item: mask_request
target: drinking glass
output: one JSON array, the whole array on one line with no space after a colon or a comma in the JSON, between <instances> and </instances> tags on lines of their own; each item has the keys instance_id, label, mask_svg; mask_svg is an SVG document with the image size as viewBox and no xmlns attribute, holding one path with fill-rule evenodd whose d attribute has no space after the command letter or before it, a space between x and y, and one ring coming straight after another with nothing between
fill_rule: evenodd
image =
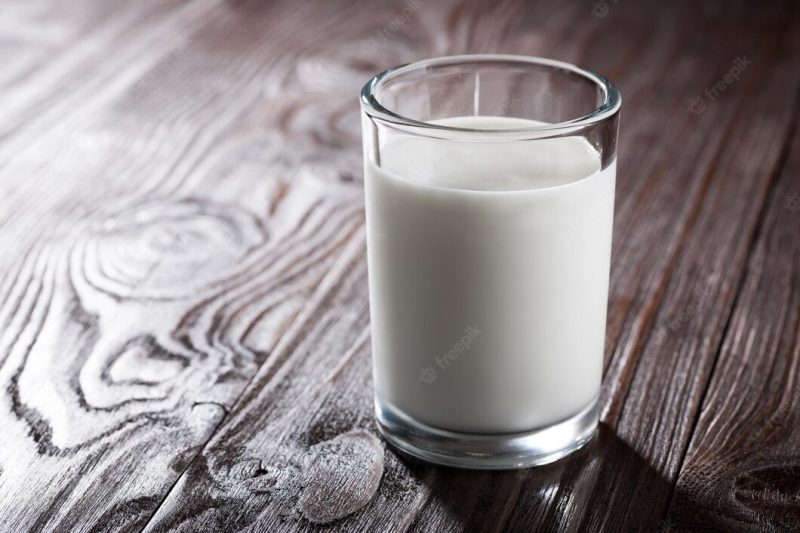
<instances>
[{"instance_id":1,"label":"drinking glass","mask_svg":"<svg viewBox=\"0 0 800 533\"><path fill-rule=\"evenodd\" d=\"M616 146L621 97L616 87L603 76L567 63L541 58L505 55L466 55L431 59L386 70L370 80L361 91L372 348L377 424L387 441L404 452L435 463L477 469L521 468L551 462L581 447L596 431L603 361L616 169Z\"/></svg>"}]
</instances>

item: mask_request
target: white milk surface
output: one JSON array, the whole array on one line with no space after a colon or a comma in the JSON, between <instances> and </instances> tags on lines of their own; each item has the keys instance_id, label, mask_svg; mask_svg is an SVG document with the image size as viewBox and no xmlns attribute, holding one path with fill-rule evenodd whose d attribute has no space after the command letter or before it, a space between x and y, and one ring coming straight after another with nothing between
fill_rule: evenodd
<instances>
[{"instance_id":1,"label":"white milk surface","mask_svg":"<svg viewBox=\"0 0 800 533\"><path fill-rule=\"evenodd\" d=\"M381 168L368 161L365 168L371 316L375 386L379 399L418 421L445 430L481 433L503 433L527 431L562 421L589 405L599 393L602 372L615 182L615 162L601 172L600 155L585 139L577 137L521 142L456 142L395 135L381 149ZM498 117L459 117L438 122L447 125L487 129L521 127L532 122Z\"/></svg>"}]
</instances>

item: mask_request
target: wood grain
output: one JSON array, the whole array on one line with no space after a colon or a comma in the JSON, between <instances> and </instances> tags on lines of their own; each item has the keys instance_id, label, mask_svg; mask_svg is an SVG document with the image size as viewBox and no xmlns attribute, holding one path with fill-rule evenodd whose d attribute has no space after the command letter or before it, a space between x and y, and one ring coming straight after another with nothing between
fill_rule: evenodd
<instances>
[{"instance_id":1,"label":"wood grain","mask_svg":"<svg viewBox=\"0 0 800 533\"><path fill-rule=\"evenodd\" d=\"M20 248L20 257L4 256L2 363L4 439L0 445L0 528L20 530L131 527L148 518L196 450L208 437L299 310L340 249L362 222L359 188L341 178L348 167L340 163L333 174L317 170L327 152L304 136L305 147L290 131L271 135L258 122L287 120L295 101L283 108L284 117L271 117L269 80L277 92L293 64L275 65L275 59L235 61L247 49L256 58L272 44L267 35L278 40L310 14L311 6L276 5L275 17L261 16L241 34L239 44L229 42L230 31L240 22L237 9L205 19L191 46L169 51L138 82L93 114L85 109L74 123L58 124L40 139L37 150L15 155L3 172L19 185L5 200L11 211L1 237L5 249ZM200 6L182 9L183 23L191 29ZM238 94L235 103L226 98L234 86ZM21 177L33 173L40 179L26 183ZM144 41L154 30L142 27Z\"/></svg>"},{"instance_id":2,"label":"wood grain","mask_svg":"<svg viewBox=\"0 0 800 533\"><path fill-rule=\"evenodd\" d=\"M798 523L796 406L798 345L798 218L797 148L800 18L790 2L521 2L395 0L381 3L276 1L114 2L79 0L71 10L49 0L12 1L2 7L0 54L15 57L0 74L0 250L0 425L0 529L18 531L284 531L447 531L791 530ZM373 421L357 92L366 77L387 66L442 54L488 51L550 56L584 65L612 77L624 95L601 429L591 444L570 458L527 472L475 473L432 467L398 455L377 438ZM742 57L746 66L732 79L730 74Z\"/></svg>"},{"instance_id":3,"label":"wood grain","mask_svg":"<svg viewBox=\"0 0 800 533\"><path fill-rule=\"evenodd\" d=\"M708 391L704 399L699 421L679 478L669 517L669 524L682 529L718 529L746 531L795 531L800 523L800 432L797 421L800 415L800 273L800 136L795 125L794 141L771 196L767 212L759 231Z\"/></svg>"}]
</instances>

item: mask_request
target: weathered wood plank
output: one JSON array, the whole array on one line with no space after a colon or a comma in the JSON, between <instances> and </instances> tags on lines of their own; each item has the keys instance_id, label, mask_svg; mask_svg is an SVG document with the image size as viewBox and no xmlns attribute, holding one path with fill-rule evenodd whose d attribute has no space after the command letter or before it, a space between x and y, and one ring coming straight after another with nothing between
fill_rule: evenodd
<instances>
[{"instance_id":1,"label":"weathered wood plank","mask_svg":"<svg viewBox=\"0 0 800 533\"><path fill-rule=\"evenodd\" d=\"M163 13L172 7L167 3L142 2L132 5L116 0L100 3L89 0L77 0L69 5L51 0L6 0L0 6L0 55L3 59L3 68L0 74L0 89L2 96L2 122L7 125L14 109L19 107L24 99L33 100L41 92L56 91L59 74L70 79L71 67L87 57L100 54L98 34L106 32L106 39L127 29L133 29L145 13L160 7ZM77 81L73 75L71 81Z\"/></svg>"},{"instance_id":2,"label":"weathered wood plank","mask_svg":"<svg viewBox=\"0 0 800 533\"><path fill-rule=\"evenodd\" d=\"M796 133L788 161L772 194L768 212L759 232L754 251L748 262L747 271L700 414L700 418L682 469L668 519L669 525L679 530L787 531L800 527L800 427L797 423L800 412L800 216L800 133Z\"/></svg>"},{"instance_id":3,"label":"weathered wood plank","mask_svg":"<svg viewBox=\"0 0 800 533\"><path fill-rule=\"evenodd\" d=\"M5 60L0 80L0 164L27 148L35 148L34 139L55 125L63 125L68 116L103 101L100 88L108 89L110 78L122 79L119 73L129 67L133 73L137 63L143 64L153 55L171 51L152 44L160 43L158 36L174 35L176 22L187 24L191 12L198 12L201 2L187 6L173 0L159 2L148 0L137 2L78 0L68 4L46 0L9 0L0 6L0 54ZM150 50L143 55L143 46ZM19 142L9 142L19 136Z\"/></svg>"},{"instance_id":4,"label":"weathered wood plank","mask_svg":"<svg viewBox=\"0 0 800 533\"><path fill-rule=\"evenodd\" d=\"M338 124L339 100L313 102L298 84L295 57L268 53L280 41L291 50L302 50L303 37L291 35L315 13L329 21L318 26L321 40L338 30L337 16L348 16L348 10L289 3L232 5L212 13L202 3L162 22L159 32L184 24L192 44L176 54L154 54L117 78L104 98L83 107L70 124L53 124L36 146L12 157L2 172L2 183L13 190L3 200L7 217L0 238L3 250L0 304L0 416L5 438L0 441L0 530L134 529L154 512L162 498L274 346L361 221L360 187L352 182L352 169L328 141L358 143L357 122ZM315 73L318 81L335 85L340 71ZM159 35L147 27L136 42ZM290 87L295 96L274 105Z\"/></svg>"}]
</instances>

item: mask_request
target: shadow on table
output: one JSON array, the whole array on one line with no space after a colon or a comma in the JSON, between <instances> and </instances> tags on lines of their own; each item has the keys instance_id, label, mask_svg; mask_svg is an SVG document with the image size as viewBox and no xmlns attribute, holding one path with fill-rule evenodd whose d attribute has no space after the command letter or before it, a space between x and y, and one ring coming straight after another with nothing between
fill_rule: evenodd
<instances>
[{"instance_id":1,"label":"shadow on table","mask_svg":"<svg viewBox=\"0 0 800 533\"><path fill-rule=\"evenodd\" d=\"M593 440L582 449L570 456L549 465L518 471L484 472L435 467L435 475L426 476L432 494L429 500L411 528L418 531L453 529L468 531L665 531L671 528L663 521L673 485L662 476L642 457L602 423ZM416 460L404 458L404 462L421 466Z\"/></svg>"}]
</instances>

